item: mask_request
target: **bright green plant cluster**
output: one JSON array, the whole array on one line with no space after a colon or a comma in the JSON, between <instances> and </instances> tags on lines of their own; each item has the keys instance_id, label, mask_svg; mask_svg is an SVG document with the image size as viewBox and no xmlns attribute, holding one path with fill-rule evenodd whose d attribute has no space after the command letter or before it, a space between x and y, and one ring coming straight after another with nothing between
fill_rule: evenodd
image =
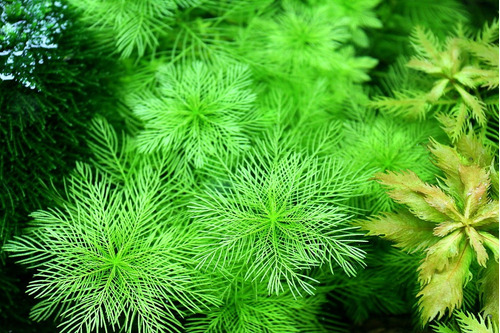
<instances>
[{"instance_id":1,"label":"bright green plant cluster","mask_svg":"<svg viewBox=\"0 0 500 333\"><path fill-rule=\"evenodd\" d=\"M15 322L55 322L55 327L40 327L38 331L86 332L359 332L369 318L407 318L403 331L468 332L498 332L498 18L490 17L496 4L471 5L457 1L303 0L67 0L63 1L10 1L0 5L1 142L7 147L0 155L1 237L5 269L0 270L0 289L10 304L21 288L13 282L12 261L32 272L25 290L34 303L30 312L1 310L12 331L18 331ZM27 313L14 320L14 313Z\"/></svg>"}]
</instances>

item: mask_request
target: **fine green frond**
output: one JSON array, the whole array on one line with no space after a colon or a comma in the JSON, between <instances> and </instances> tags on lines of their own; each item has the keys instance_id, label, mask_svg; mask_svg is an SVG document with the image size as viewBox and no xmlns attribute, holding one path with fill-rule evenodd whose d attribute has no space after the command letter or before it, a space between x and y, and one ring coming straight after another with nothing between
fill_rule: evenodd
<instances>
[{"instance_id":1,"label":"fine green frond","mask_svg":"<svg viewBox=\"0 0 500 333\"><path fill-rule=\"evenodd\" d=\"M364 113L357 121L344 122L344 137L340 151L340 155L344 158L350 160L352 169L366 171L367 179L358 186L356 190L361 196L355 199L356 206L370 211L374 213L380 211L390 211L396 206L378 183L368 180L377 172L389 171L414 170L423 180L428 181L433 180L437 170L428 159L429 153L425 146L429 137L442 137L444 133L439 128L438 123L434 121L416 122L410 122L388 117L376 116L370 109L370 113Z\"/></svg>"},{"instance_id":2,"label":"fine green frond","mask_svg":"<svg viewBox=\"0 0 500 333\"><path fill-rule=\"evenodd\" d=\"M223 23L223 16L219 17L201 20L199 17L194 20L181 16L175 26L176 33L170 36L164 43L169 46L166 50L161 52L170 64L184 64L196 61L200 61L206 64L213 64L223 66L237 62L237 56L233 45L234 33L231 27L226 27Z\"/></svg>"},{"instance_id":3,"label":"fine green frond","mask_svg":"<svg viewBox=\"0 0 500 333\"><path fill-rule=\"evenodd\" d=\"M158 37L169 32L173 14L176 9L176 3L184 6L199 2L197 1L150 0L139 0L135 1L117 0L102 1L94 0L69 0L69 3L83 12L81 19L92 27L96 28L106 33L111 33L112 43L116 46L116 50L122 58L127 58L133 56L141 57L148 51L154 50L159 44Z\"/></svg>"},{"instance_id":4,"label":"fine green frond","mask_svg":"<svg viewBox=\"0 0 500 333\"><path fill-rule=\"evenodd\" d=\"M257 114L254 106L255 94L250 90L251 76L247 68L241 64L221 69L214 69L200 62L182 66L168 66L160 68L157 75L158 87L152 91L147 91L137 99L137 104L133 106L134 113L144 122L144 128L137 137L137 146L140 152L149 153L160 151L179 154L185 163L199 168L203 167L209 157L223 158L240 153L245 150L249 143L249 132L257 126Z\"/></svg>"},{"instance_id":5,"label":"fine green frond","mask_svg":"<svg viewBox=\"0 0 500 333\"><path fill-rule=\"evenodd\" d=\"M114 182L126 182L128 179L128 170L132 161L133 153L129 138L123 134L119 138L116 132L108 122L104 118L98 117L93 120L90 130L91 139L88 144L93 153L92 160L94 166L109 177Z\"/></svg>"},{"instance_id":6,"label":"fine green frond","mask_svg":"<svg viewBox=\"0 0 500 333\"><path fill-rule=\"evenodd\" d=\"M346 25L349 19L345 17L334 21L330 15L327 6L310 7L299 3L285 2L284 11L273 18L258 18L250 25L254 35L248 42L248 57L257 63L267 63L266 71L275 75L296 75L308 67L314 70L330 70L335 63L330 57L325 57L324 54L332 54L345 42L349 39L350 35Z\"/></svg>"},{"instance_id":7,"label":"fine green frond","mask_svg":"<svg viewBox=\"0 0 500 333\"><path fill-rule=\"evenodd\" d=\"M224 301L223 305L208 312L190 317L186 326L188 333L249 332L275 332L279 333L306 332L316 333L337 332L345 332L340 324L332 326L332 322L335 323L335 317L323 311L322 307L327 301L325 293L296 299L289 291L279 295L269 295L265 286L241 281L232 283L224 296ZM331 325L326 326L323 322L328 318Z\"/></svg>"},{"instance_id":8,"label":"fine green frond","mask_svg":"<svg viewBox=\"0 0 500 333\"><path fill-rule=\"evenodd\" d=\"M200 262L199 266L214 270L245 262L248 266L244 279L266 283L269 294L280 294L289 290L296 297L304 292L312 295L315 281L305 273L313 268L324 265L339 266L348 274L355 275L355 264L362 262L363 254L354 244L360 241L357 232L347 224L348 212L343 206L351 191L346 181L346 170L339 162L327 158L320 164L318 158L305 156L299 153L279 152L279 143L271 141L259 143L260 149L253 150L240 167L228 174L227 179L209 187L191 203L191 211L196 223L204 233L201 237L204 243L200 245L198 258Z\"/></svg>"},{"instance_id":9,"label":"fine green frond","mask_svg":"<svg viewBox=\"0 0 500 333\"><path fill-rule=\"evenodd\" d=\"M19 262L37 270L27 292L42 300L32 309L31 316L34 320L44 320L55 314L61 322L61 332L105 331L109 328L131 332L137 329L142 332L179 331L181 325L178 319L186 311L199 311L208 304L214 304L218 302L212 291L210 282L194 270L191 256L186 256L188 234L170 210L168 197L157 195L158 191L165 191L161 167L155 169L149 164L135 170L132 185L121 188L110 183L110 178L95 172L87 165L79 164L75 173L68 181L67 200L61 207L32 213L34 220L25 234L8 243L4 248L14 257L22 257Z\"/></svg>"}]
</instances>

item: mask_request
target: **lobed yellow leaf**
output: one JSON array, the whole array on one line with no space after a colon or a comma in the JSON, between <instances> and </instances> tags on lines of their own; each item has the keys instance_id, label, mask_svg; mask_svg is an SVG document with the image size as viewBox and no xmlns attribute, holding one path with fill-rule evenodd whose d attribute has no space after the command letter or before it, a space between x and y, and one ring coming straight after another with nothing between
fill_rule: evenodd
<instances>
[{"instance_id":1,"label":"lobed yellow leaf","mask_svg":"<svg viewBox=\"0 0 500 333\"><path fill-rule=\"evenodd\" d=\"M489 173L485 169L475 165L465 166L467 165L460 165L458 171L463 187L462 198L463 196L465 204L464 211L464 217L468 219L473 216L477 211L480 208L488 202L488 196L487 192L490 184Z\"/></svg>"},{"instance_id":2,"label":"lobed yellow leaf","mask_svg":"<svg viewBox=\"0 0 500 333\"><path fill-rule=\"evenodd\" d=\"M446 221L448 222L443 222L438 225L438 226L434 228L433 234L438 237L444 237L455 230L463 227L463 223L459 222L452 222Z\"/></svg>"},{"instance_id":3,"label":"lobed yellow leaf","mask_svg":"<svg viewBox=\"0 0 500 333\"><path fill-rule=\"evenodd\" d=\"M385 213L380 216L356 223L364 230L369 231L367 235L376 235L391 241L395 242L395 246L409 252L416 252L427 248L435 243L439 240L431 234L435 224L419 219L406 211L401 210L396 213Z\"/></svg>"},{"instance_id":4,"label":"lobed yellow leaf","mask_svg":"<svg viewBox=\"0 0 500 333\"><path fill-rule=\"evenodd\" d=\"M413 119L425 119L426 114L430 107L430 105L427 100L427 95L423 92L414 92L398 91L394 92L395 98L383 97L378 97L369 103L370 106L391 114L399 115Z\"/></svg>"},{"instance_id":5,"label":"lobed yellow leaf","mask_svg":"<svg viewBox=\"0 0 500 333\"><path fill-rule=\"evenodd\" d=\"M442 70L439 66L437 66L430 61L426 59L413 58L407 63L407 67L417 70L422 71L429 74L439 74L443 71Z\"/></svg>"},{"instance_id":6,"label":"lobed yellow leaf","mask_svg":"<svg viewBox=\"0 0 500 333\"><path fill-rule=\"evenodd\" d=\"M448 115L444 113L440 113L436 114L436 118L442 125L443 129L452 140L452 141L456 141L463 133L465 129L466 122L468 115L467 108L465 104L459 101L450 111L452 115Z\"/></svg>"},{"instance_id":7,"label":"lobed yellow leaf","mask_svg":"<svg viewBox=\"0 0 500 333\"><path fill-rule=\"evenodd\" d=\"M444 193L439 187L431 185L426 185L425 191L425 195L424 199L430 206L434 208L438 211L447 216L453 221L459 221L462 219L462 215L460 214L453 198Z\"/></svg>"},{"instance_id":8,"label":"lobed yellow leaf","mask_svg":"<svg viewBox=\"0 0 500 333\"><path fill-rule=\"evenodd\" d=\"M485 43L470 41L468 41L462 44L466 49L476 57L485 63L489 66L493 67L498 69L499 63L499 47L496 45L492 45Z\"/></svg>"},{"instance_id":9,"label":"lobed yellow leaf","mask_svg":"<svg viewBox=\"0 0 500 333\"><path fill-rule=\"evenodd\" d=\"M488 167L491 165L493 158L492 153L488 147L483 144L483 140L476 136L472 132L467 135L463 135L456 143L458 153L464 157L465 157L467 163L463 163L469 165L473 164L481 167Z\"/></svg>"},{"instance_id":10,"label":"lobed yellow leaf","mask_svg":"<svg viewBox=\"0 0 500 333\"><path fill-rule=\"evenodd\" d=\"M417 26L414 30L411 36L411 41L412 45L418 54L423 57L427 58L437 63L440 61L440 55L439 42L432 32L425 30L422 26Z\"/></svg>"},{"instance_id":11,"label":"lobed yellow leaf","mask_svg":"<svg viewBox=\"0 0 500 333\"><path fill-rule=\"evenodd\" d=\"M423 286L424 285L430 282L434 274L435 274L447 269L447 267L453 259L455 257L460 254L460 249L462 249L466 243L464 233L459 230L455 231L437 242L426 250L427 255L419 267L419 280Z\"/></svg>"},{"instance_id":12,"label":"lobed yellow leaf","mask_svg":"<svg viewBox=\"0 0 500 333\"><path fill-rule=\"evenodd\" d=\"M471 279L472 275L469 269L472 259L472 249L466 244L462 243L453 257L446 257L447 264L441 269L436 271L427 279L417 297L420 297L419 302L419 307L421 314L421 319L424 324L435 318L439 319L445 315L447 309L450 313L455 309L461 306L463 298L463 286Z\"/></svg>"},{"instance_id":13,"label":"lobed yellow leaf","mask_svg":"<svg viewBox=\"0 0 500 333\"><path fill-rule=\"evenodd\" d=\"M492 252L496 261L498 262L499 258L499 239L493 235L487 232L481 231L479 231L479 233L483 238L484 245Z\"/></svg>"},{"instance_id":14,"label":"lobed yellow leaf","mask_svg":"<svg viewBox=\"0 0 500 333\"><path fill-rule=\"evenodd\" d=\"M435 102L441 98L444 93L447 86L448 86L449 80L447 79L443 79L436 81L434 84L434 86L427 96L428 100L432 102Z\"/></svg>"},{"instance_id":15,"label":"lobed yellow leaf","mask_svg":"<svg viewBox=\"0 0 500 333\"><path fill-rule=\"evenodd\" d=\"M388 195L397 202L408 206L411 212L421 219L434 222L443 222L449 220L449 217L444 214L437 209L429 205L425 197L428 192L432 190L431 186L425 183L413 172L408 170L409 171L397 173L389 171L386 173L379 173L374 176L379 182L379 183L389 188Z\"/></svg>"},{"instance_id":16,"label":"lobed yellow leaf","mask_svg":"<svg viewBox=\"0 0 500 333\"><path fill-rule=\"evenodd\" d=\"M455 83L454 87L458 91L464 102L472 111L472 115L478 122L481 126L485 126L487 119L485 115L485 104L475 96L472 95L466 91L459 85Z\"/></svg>"},{"instance_id":17,"label":"lobed yellow leaf","mask_svg":"<svg viewBox=\"0 0 500 333\"><path fill-rule=\"evenodd\" d=\"M445 182L451 192L458 194L462 192L462 184L458 172L459 167L461 164L461 158L456 150L448 146L439 143L431 138L429 147L430 151L433 156L433 163L440 169L445 173Z\"/></svg>"},{"instance_id":18,"label":"lobed yellow leaf","mask_svg":"<svg viewBox=\"0 0 500 333\"><path fill-rule=\"evenodd\" d=\"M465 66L457 73L452 77L457 80L463 85L469 88L474 88L478 86L480 84L478 84L476 79L482 77L484 74L484 70L471 66Z\"/></svg>"},{"instance_id":19,"label":"lobed yellow leaf","mask_svg":"<svg viewBox=\"0 0 500 333\"><path fill-rule=\"evenodd\" d=\"M477 319L473 314L469 313L468 314L461 311L457 311L456 314L457 321L460 328L461 332L466 333L498 333L498 329L492 325L491 321L484 318Z\"/></svg>"},{"instance_id":20,"label":"lobed yellow leaf","mask_svg":"<svg viewBox=\"0 0 500 333\"><path fill-rule=\"evenodd\" d=\"M483 238L474 228L470 227L466 227L465 230L467 235L469 239L469 243L475 252L476 253L476 257L478 264L484 267L486 267L486 263L489 257L483 244L484 239Z\"/></svg>"},{"instance_id":21,"label":"lobed yellow leaf","mask_svg":"<svg viewBox=\"0 0 500 333\"><path fill-rule=\"evenodd\" d=\"M458 72L461 66L462 66L461 57L462 50L460 46L460 39L456 38L447 38L445 47L445 51L441 53L440 61L439 63L443 70L444 74L448 77L453 77L454 74Z\"/></svg>"},{"instance_id":22,"label":"lobed yellow leaf","mask_svg":"<svg viewBox=\"0 0 500 333\"><path fill-rule=\"evenodd\" d=\"M473 217L470 224L476 228L486 226L491 226L499 223L499 204L498 200L494 200L487 203L478 209L476 213Z\"/></svg>"}]
</instances>

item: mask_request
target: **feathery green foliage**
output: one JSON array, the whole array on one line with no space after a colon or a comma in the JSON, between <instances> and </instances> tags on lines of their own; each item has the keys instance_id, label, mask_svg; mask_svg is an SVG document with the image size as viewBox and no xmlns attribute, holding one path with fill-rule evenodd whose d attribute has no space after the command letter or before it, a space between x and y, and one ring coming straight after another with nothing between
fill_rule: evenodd
<instances>
[{"instance_id":1,"label":"feathery green foliage","mask_svg":"<svg viewBox=\"0 0 500 333\"><path fill-rule=\"evenodd\" d=\"M265 142L261 142L246 158L242 166L233 171L229 170L227 179L218 181L199 195L191 205L191 211L199 228L204 231L201 239L205 241L198 250L199 266L218 270L230 265L245 263L249 268L243 273L245 280L264 282L270 294L279 294L290 291L296 298L305 293L312 294L315 281L305 273L309 270L322 265L339 266L348 274L355 275L355 264L362 263L363 252L354 245L361 241L352 228L346 222L349 212L345 207L345 201L351 195L346 180L345 170L339 162L332 159L321 160L316 157L281 150L277 138L271 138Z\"/></svg>"},{"instance_id":2,"label":"feathery green foliage","mask_svg":"<svg viewBox=\"0 0 500 333\"><path fill-rule=\"evenodd\" d=\"M405 122L395 118L376 116L368 111L360 115L358 119L344 123L344 139L342 143L341 155L344 159L352 161L350 167L354 170L366 170L367 180L362 182L356 191L361 195L355 199L356 206L374 212L391 210L395 207L394 203L379 184L368 180L377 172L406 170L411 169L425 181L432 180L437 170L429 160L429 154L425 146L429 137L438 137L443 135L437 123L432 121L420 122Z\"/></svg>"},{"instance_id":3,"label":"feathery green foliage","mask_svg":"<svg viewBox=\"0 0 500 333\"><path fill-rule=\"evenodd\" d=\"M226 69L213 69L199 62L177 68L170 66L160 68L157 75L158 87L152 92L147 92L136 98L139 102L133 106L134 113L144 122L144 129L137 138L138 151L149 153L157 151L171 152L181 154L186 162L199 168L203 167L209 157L223 158L229 153L234 154L243 151L249 142L249 134L257 125L254 107L255 95L249 88L251 81L250 73L246 67L241 65L231 66Z\"/></svg>"},{"instance_id":4,"label":"feathery green foliage","mask_svg":"<svg viewBox=\"0 0 500 333\"><path fill-rule=\"evenodd\" d=\"M138 330L142 332L179 331L181 324L177 317L186 311L199 311L208 304L218 304L209 280L196 271L190 254L189 236L181 215L174 214L172 207L172 198L167 195L157 196L162 192L166 194L172 178L166 167L171 161L164 158L143 158L137 163L130 167L125 184L114 184L111 177L93 170L89 165L78 164L75 172L67 181L66 196L58 199L59 207L32 213L33 220L23 236L17 237L4 247L13 257L24 257L18 262L38 270L28 288L28 292L41 300L32 310L31 317L36 320L44 320L54 314L62 321L60 325L63 332L114 330L120 328L128 332ZM117 160L117 169L122 164Z\"/></svg>"},{"instance_id":5,"label":"feathery green foliage","mask_svg":"<svg viewBox=\"0 0 500 333\"><path fill-rule=\"evenodd\" d=\"M268 295L265 285L238 281L232 282L225 293L223 305L205 314L195 316L188 319L187 332L205 332L210 333L223 332L309 332L313 333L328 332L345 332L340 328L331 325L335 320L333 316L323 312L322 307L327 301L325 293L296 299L289 291L279 295ZM326 324L326 320L320 321L320 316L329 317L330 326Z\"/></svg>"},{"instance_id":6,"label":"feathery green foliage","mask_svg":"<svg viewBox=\"0 0 500 333\"><path fill-rule=\"evenodd\" d=\"M135 1L117 0L109 0L105 1L97 0L68 0L69 3L82 11L82 20L90 25L100 30L103 37L108 37L109 41L116 46L116 50L122 58L127 58L133 55L141 57L148 51L153 51L159 45L158 38L160 35L168 33L170 29L170 22L179 2L180 3L187 5L197 1L181 0L182 1L169 0L139 0Z\"/></svg>"}]
</instances>

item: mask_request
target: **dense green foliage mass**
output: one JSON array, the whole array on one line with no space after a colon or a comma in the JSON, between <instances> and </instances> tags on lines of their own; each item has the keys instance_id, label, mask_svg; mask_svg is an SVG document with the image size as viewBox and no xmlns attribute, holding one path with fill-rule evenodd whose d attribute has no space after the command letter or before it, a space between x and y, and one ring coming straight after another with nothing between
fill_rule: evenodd
<instances>
[{"instance_id":1,"label":"dense green foliage mass","mask_svg":"<svg viewBox=\"0 0 500 333\"><path fill-rule=\"evenodd\" d=\"M0 238L2 265L0 269L0 321L12 332L284 332L366 332L365 323L374 318L407 318L400 331L498 333L499 222L498 205L498 6L494 1L368 0L4 0L0 5ZM26 291L22 302L13 301Z\"/></svg>"},{"instance_id":2,"label":"dense green foliage mass","mask_svg":"<svg viewBox=\"0 0 500 333\"><path fill-rule=\"evenodd\" d=\"M61 185L62 177L74 167L74 161L82 158L85 151L85 125L100 108L99 104L106 102L111 93L107 87L114 63L97 50L89 50L93 39L85 37L85 32L74 20L74 15L59 2L43 1L7 1L2 5L0 15L2 24L0 28L1 53L0 58L0 107L1 111L0 124L0 189L0 241L3 245L6 238L19 231L17 227L20 221L26 220L26 214L47 202L46 188L52 183Z\"/></svg>"}]
</instances>

